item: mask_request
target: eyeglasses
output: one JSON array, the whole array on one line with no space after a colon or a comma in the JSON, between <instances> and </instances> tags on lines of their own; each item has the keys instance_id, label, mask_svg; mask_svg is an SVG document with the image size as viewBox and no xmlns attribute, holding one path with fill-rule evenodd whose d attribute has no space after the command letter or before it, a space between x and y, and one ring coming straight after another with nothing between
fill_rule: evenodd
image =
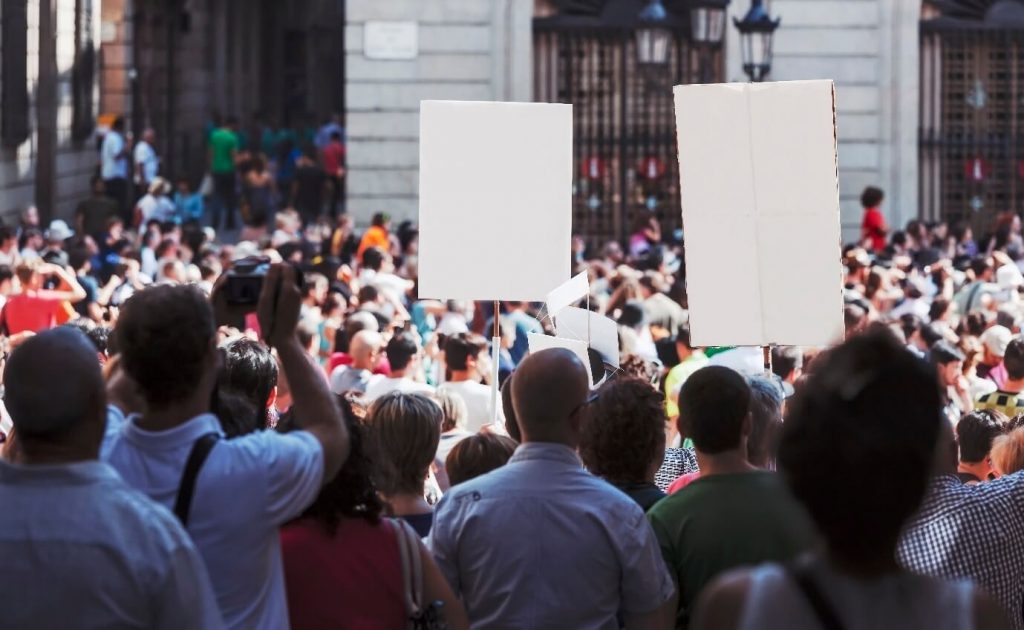
<instances>
[{"instance_id":1,"label":"eyeglasses","mask_svg":"<svg viewBox=\"0 0 1024 630\"><path fill-rule=\"evenodd\" d=\"M578 405L570 412L569 417L573 417L588 406L596 402L600 397L600 393L596 390L591 390L586 399Z\"/></svg>"}]
</instances>

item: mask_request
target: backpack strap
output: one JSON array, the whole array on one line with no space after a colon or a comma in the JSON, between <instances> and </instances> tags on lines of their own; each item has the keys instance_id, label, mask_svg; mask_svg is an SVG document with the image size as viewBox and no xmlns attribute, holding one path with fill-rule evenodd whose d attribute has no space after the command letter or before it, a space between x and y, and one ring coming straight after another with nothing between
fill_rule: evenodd
<instances>
[{"instance_id":1,"label":"backpack strap","mask_svg":"<svg viewBox=\"0 0 1024 630\"><path fill-rule=\"evenodd\" d=\"M194 493L197 477L208 455L220 438L220 434L211 432L200 437L194 442L181 478L173 510L183 527L187 528L190 509Z\"/></svg>"},{"instance_id":2,"label":"backpack strap","mask_svg":"<svg viewBox=\"0 0 1024 630\"><path fill-rule=\"evenodd\" d=\"M828 601L808 571L806 565L791 562L784 565L786 574L796 585L813 611L823 630L843 630L844 626L834 608Z\"/></svg>"}]
</instances>

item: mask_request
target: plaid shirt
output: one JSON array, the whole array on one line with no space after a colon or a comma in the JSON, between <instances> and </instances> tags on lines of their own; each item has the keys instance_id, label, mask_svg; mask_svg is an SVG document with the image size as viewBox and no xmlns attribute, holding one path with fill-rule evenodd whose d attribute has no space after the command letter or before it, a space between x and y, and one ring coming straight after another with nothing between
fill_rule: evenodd
<instances>
[{"instance_id":1,"label":"plaid shirt","mask_svg":"<svg viewBox=\"0 0 1024 630\"><path fill-rule=\"evenodd\" d=\"M1024 485L1024 471L996 480L974 485L965 485L953 475L941 476L934 479L918 512L906 525L897 549L897 559L908 570L927 575L949 578L969 578L986 590L1005 609L1015 630L1024 630Z\"/></svg>"}]
</instances>

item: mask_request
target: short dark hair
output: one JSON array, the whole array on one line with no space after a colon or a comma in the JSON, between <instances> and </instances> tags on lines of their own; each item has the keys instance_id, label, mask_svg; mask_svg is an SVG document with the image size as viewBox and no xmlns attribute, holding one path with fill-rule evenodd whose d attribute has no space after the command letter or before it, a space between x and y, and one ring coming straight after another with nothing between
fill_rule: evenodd
<instances>
[{"instance_id":1,"label":"short dark hair","mask_svg":"<svg viewBox=\"0 0 1024 630\"><path fill-rule=\"evenodd\" d=\"M441 433L442 411L438 404L424 395L391 392L375 400L369 409L366 422L377 468L375 472L377 486L386 497L401 493L422 494L428 470L436 455Z\"/></svg>"},{"instance_id":2,"label":"short dark hair","mask_svg":"<svg viewBox=\"0 0 1024 630\"><path fill-rule=\"evenodd\" d=\"M750 412L751 392L747 383L738 372L724 366L708 366L695 371L684 383L680 390L678 399L680 431L692 440L697 450L710 455L739 447L742 435L742 425Z\"/></svg>"},{"instance_id":3,"label":"short dark hair","mask_svg":"<svg viewBox=\"0 0 1024 630\"><path fill-rule=\"evenodd\" d=\"M1024 378L1024 341L1019 337L1015 337L1009 343L1004 354L1003 361L1007 371L1008 376L1012 379L1017 380Z\"/></svg>"},{"instance_id":4,"label":"short dark hair","mask_svg":"<svg viewBox=\"0 0 1024 630\"><path fill-rule=\"evenodd\" d=\"M459 441L447 455L445 466L450 485L454 486L490 472L505 465L511 457L517 446L516 441L507 436L489 433L477 433Z\"/></svg>"},{"instance_id":5,"label":"short dark hair","mask_svg":"<svg viewBox=\"0 0 1024 630\"><path fill-rule=\"evenodd\" d=\"M216 328L213 310L205 295L196 287L184 285L159 285L136 293L126 301L121 311L114 333L115 341L121 355L124 370L136 383L144 399L149 405L160 407L193 394L207 368L204 363L209 359L216 333Z\"/></svg>"},{"instance_id":6,"label":"short dark hair","mask_svg":"<svg viewBox=\"0 0 1024 630\"><path fill-rule=\"evenodd\" d=\"M791 346L773 346L771 350L772 366L773 373L783 379L787 378L797 369L802 367L803 357L802 351L799 347Z\"/></svg>"},{"instance_id":7,"label":"short dark hair","mask_svg":"<svg viewBox=\"0 0 1024 630\"><path fill-rule=\"evenodd\" d=\"M74 247L69 253L69 264L76 272L81 271L90 260L91 257L88 250L84 247Z\"/></svg>"},{"instance_id":8,"label":"short dark hair","mask_svg":"<svg viewBox=\"0 0 1024 630\"><path fill-rule=\"evenodd\" d=\"M392 370L401 370L407 368L411 361L418 354L418 346L415 338L411 332L403 332L393 336L385 348L385 352Z\"/></svg>"},{"instance_id":9,"label":"short dark hair","mask_svg":"<svg viewBox=\"0 0 1024 630\"><path fill-rule=\"evenodd\" d=\"M789 401L779 449L778 465L795 496L805 505L831 549L847 558L863 555L877 556L880 551L892 553L905 520L916 510L925 491L933 463L940 429L942 403L938 383L932 368L904 348L887 332L872 329L817 357L807 381Z\"/></svg>"},{"instance_id":10,"label":"short dark hair","mask_svg":"<svg viewBox=\"0 0 1024 630\"><path fill-rule=\"evenodd\" d=\"M985 255L979 255L972 259L970 263L970 269L974 272L975 276L980 276L993 268L993 264L991 258Z\"/></svg>"},{"instance_id":11,"label":"short dark hair","mask_svg":"<svg viewBox=\"0 0 1024 630\"><path fill-rule=\"evenodd\" d=\"M381 249L377 247L370 247L363 252L361 261L364 268L376 271L378 271L382 268L385 257L385 252Z\"/></svg>"},{"instance_id":12,"label":"short dark hair","mask_svg":"<svg viewBox=\"0 0 1024 630\"><path fill-rule=\"evenodd\" d=\"M109 356L108 350L111 331L110 327L96 324L91 320L84 318L77 318L62 325L80 330L89 340L95 348L97 353L105 356Z\"/></svg>"},{"instance_id":13,"label":"short dark hair","mask_svg":"<svg viewBox=\"0 0 1024 630\"><path fill-rule=\"evenodd\" d=\"M938 365L946 365L953 362L966 360L964 354L957 348L945 340L940 340L931 345L930 351L930 355L934 363Z\"/></svg>"},{"instance_id":14,"label":"short dark hair","mask_svg":"<svg viewBox=\"0 0 1024 630\"><path fill-rule=\"evenodd\" d=\"M982 409L973 411L962 416L956 427L956 436L959 449L959 458L961 462L972 464L982 462L989 454L993 442L996 437L1006 432L1009 426L1009 420L1003 413L992 409Z\"/></svg>"},{"instance_id":15,"label":"short dark hair","mask_svg":"<svg viewBox=\"0 0 1024 630\"><path fill-rule=\"evenodd\" d=\"M6 281L13 280L14 276L14 271L12 267L8 265L0 265L0 283ZM1 237L0 241L2 241Z\"/></svg>"},{"instance_id":16,"label":"short dark hair","mask_svg":"<svg viewBox=\"0 0 1024 630\"><path fill-rule=\"evenodd\" d=\"M579 449L581 458L590 472L614 483L640 483L646 481L652 465L664 452L666 415L663 394L651 387L649 383L634 377L612 378L599 389L597 399L588 407L582 424Z\"/></svg>"},{"instance_id":17,"label":"short dark hair","mask_svg":"<svg viewBox=\"0 0 1024 630\"><path fill-rule=\"evenodd\" d=\"M357 297L360 304L363 304L376 301L379 297L380 293L378 289L371 284L368 284L360 287Z\"/></svg>"},{"instance_id":18,"label":"short dark hair","mask_svg":"<svg viewBox=\"0 0 1024 630\"><path fill-rule=\"evenodd\" d=\"M681 344L687 348L692 350L693 348L691 341L691 331L689 323L682 323L677 328L675 338L676 343Z\"/></svg>"},{"instance_id":19,"label":"short dark hair","mask_svg":"<svg viewBox=\"0 0 1024 630\"><path fill-rule=\"evenodd\" d=\"M863 191L861 195L861 205L865 208L870 208L878 206L884 198L884 193L880 188L873 186L867 186Z\"/></svg>"},{"instance_id":20,"label":"short dark hair","mask_svg":"<svg viewBox=\"0 0 1024 630\"><path fill-rule=\"evenodd\" d=\"M246 398L256 411L253 421L254 429L265 428L265 408L278 379L278 364L268 348L262 344L246 337L240 337L221 345L224 360L219 373L218 382L219 389L236 393Z\"/></svg>"},{"instance_id":21,"label":"short dark hair","mask_svg":"<svg viewBox=\"0 0 1024 630\"><path fill-rule=\"evenodd\" d=\"M467 370L468 359L477 357L487 346L487 342L482 336L472 333L458 333L446 339L444 346L446 364L450 370Z\"/></svg>"}]
</instances>

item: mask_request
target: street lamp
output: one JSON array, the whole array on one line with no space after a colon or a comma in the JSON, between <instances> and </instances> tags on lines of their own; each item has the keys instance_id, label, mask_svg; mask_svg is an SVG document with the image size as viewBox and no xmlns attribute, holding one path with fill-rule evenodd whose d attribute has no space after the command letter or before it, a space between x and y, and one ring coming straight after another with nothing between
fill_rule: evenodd
<instances>
[{"instance_id":1,"label":"street lamp","mask_svg":"<svg viewBox=\"0 0 1024 630\"><path fill-rule=\"evenodd\" d=\"M743 61L743 69L752 82L761 82L770 71L772 58L772 36L781 21L780 17L772 20L763 6L763 0L752 0L751 7L742 20L733 20L741 36L741 49Z\"/></svg>"},{"instance_id":2,"label":"street lamp","mask_svg":"<svg viewBox=\"0 0 1024 630\"><path fill-rule=\"evenodd\" d=\"M668 27L668 14L660 0L651 0L637 16L638 26L636 33L637 58L640 64L645 65L659 66L667 63L672 34Z\"/></svg>"},{"instance_id":3,"label":"street lamp","mask_svg":"<svg viewBox=\"0 0 1024 630\"><path fill-rule=\"evenodd\" d=\"M726 20L726 10L729 0L691 0L689 10L691 33L691 39L695 44L714 45L720 44L723 39Z\"/></svg>"}]
</instances>

